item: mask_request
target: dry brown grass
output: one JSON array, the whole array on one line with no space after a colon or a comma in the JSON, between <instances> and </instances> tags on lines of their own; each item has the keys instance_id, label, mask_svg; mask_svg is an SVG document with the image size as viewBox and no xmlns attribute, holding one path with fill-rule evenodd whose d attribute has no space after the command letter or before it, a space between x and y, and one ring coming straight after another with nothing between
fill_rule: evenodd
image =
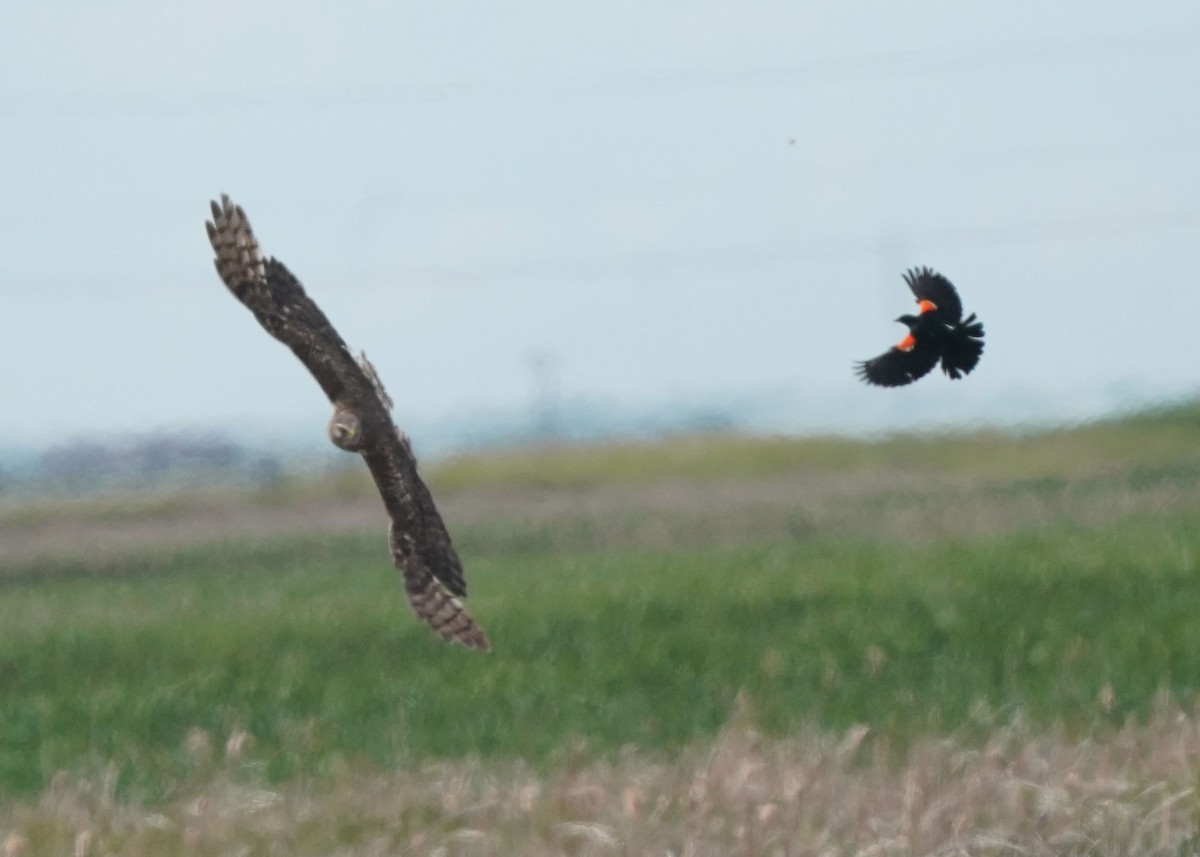
<instances>
[{"instance_id":1,"label":"dry brown grass","mask_svg":"<svg viewBox=\"0 0 1200 857\"><path fill-rule=\"evenodd\" d=\"M319 789L302 782L274 791L258 787L245 735L232 736L219 763L210 738L198 732L187 738L197 769L173 800L154 808L115 798L112 778L73 780L61 775L37 802L0 808L0 836L9 854L141 855L208 854L465 855L683 855L1164 854L1194 853L1198 807L1195 788L1200 767L1200 721L1164 703L1147 723L1081 739L1035 733L1017 722L996 729L984 743L949 738L920 741L898 759L861 727L838 736L814 732L785 741L764 739L741 718L711 744L666 761L629 752L610 762L573 762L570 753L545 774L519 764L451 762L388 773L345 766Z\"/></svg>"}]
</instances>

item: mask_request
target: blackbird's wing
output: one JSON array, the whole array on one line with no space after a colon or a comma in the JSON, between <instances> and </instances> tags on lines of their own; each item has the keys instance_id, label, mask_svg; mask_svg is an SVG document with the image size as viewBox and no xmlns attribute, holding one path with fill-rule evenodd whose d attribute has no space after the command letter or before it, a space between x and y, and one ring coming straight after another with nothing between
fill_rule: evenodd
<instances>
[{"instance_id":1,"label":"blackbird's wing","mask_svg":"<svg viewBox=\"0 0 1200 857\"><path fill-rule=\"evenodd\" d=\"M959 322L963 313L962 303L954 286L947 278L927 267L909 269L904 275L905 281L912 291L918 302L926 300L935 305L937 315L946 323L952 325Z\"/></svg>"},{"instance_id":2,"label":"blackbird's wing","mask_svg":"<svg viewBox=\"0 0 1200 857\"><path fill-rule=\"evenodd\" d=\"M939 351L929 340L916 340L912 347L906 349L896 346L875 358L856 364L856 371L860 378L869 384L884 387L897 387L911 383L929 373L939 361Z\"/></svg>"}]
</instances>

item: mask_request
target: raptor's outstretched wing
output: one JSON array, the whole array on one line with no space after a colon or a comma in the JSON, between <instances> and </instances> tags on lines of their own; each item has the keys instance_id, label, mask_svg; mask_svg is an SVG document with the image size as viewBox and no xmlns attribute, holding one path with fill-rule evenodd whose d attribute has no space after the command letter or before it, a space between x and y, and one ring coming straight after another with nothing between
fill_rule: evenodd
<instances>
[{"instance_id":1,"label":"raptor's outstretched wing","mask_svg":"<svg viewBox=\"0 0 1200 857\"><path fill-rule=\"evenodd\" d=\"M206 224L219 277L271 335L289 347L316 379L339 414L355 419L352 441L337 441L339 446L359 452L366 461L390 518L389 542L394 563L403 573L406 594L414 613L444 639L476 649L490 649L488 638L458 600L467 593L461 563L429 490L420 477L411 447L390 418L391 403L373 367L364 357L357 361L328 319L284 265L274 258L264 259L243 210L223 195L220 203L211 203L213 220Z\"/></svg>"}]
</instances>

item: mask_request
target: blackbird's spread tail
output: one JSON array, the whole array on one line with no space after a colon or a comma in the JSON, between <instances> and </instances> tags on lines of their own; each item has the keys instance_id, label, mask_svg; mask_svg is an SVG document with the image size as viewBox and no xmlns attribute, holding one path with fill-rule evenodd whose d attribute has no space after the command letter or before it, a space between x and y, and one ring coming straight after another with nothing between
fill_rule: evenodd
<instances>
[{"instance_id":1,"label":"blackbird's spread tail","mask_svg":"<svg viewBox=\"0 0 1200 857\"><path fill-rule=\"evenodd\" d=\"M959 379L973 370L977 364L984 348L983 341L984 330L982 322L972 313L952 328L952 337L945 344L941 360L943 371L952 379Z\"/></svg>"}]
</instances>

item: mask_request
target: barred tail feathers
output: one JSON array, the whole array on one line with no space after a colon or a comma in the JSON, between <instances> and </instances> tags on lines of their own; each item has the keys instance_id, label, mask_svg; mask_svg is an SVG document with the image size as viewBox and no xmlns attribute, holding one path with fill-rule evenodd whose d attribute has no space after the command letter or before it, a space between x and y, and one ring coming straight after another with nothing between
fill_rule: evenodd
<instances>
[{"instance_id":1,"label":"barred tail feathers","mask_svg":"<svg viewBox=\"0 0 1200 857\"><path fill-rule=\"evenodd\" d=\"M414 549L411 537L406 535L397 538L397 531L393 522L389 534L394 564L402 571L406 596L413 613L444 641L459 643L472 650L491 651L490 641L459 599L433 574L426 563Z\"/></svg>"},{"instance_id":2,"label":"barred tail feathers","mask_svg":"<svg viewBox=\"0 0 1200 857\"><path fill-rule=\"evenodd\" d=\"M427 575L423 586L415 586L416 581L406 577L405 589L410 606L415 615L424 622L442 639L448 642L457 642L472 650L489 651L491 647L487 636L466 609L459 599L454 596L432 575Z\"/></svg>"}]
</instances>

